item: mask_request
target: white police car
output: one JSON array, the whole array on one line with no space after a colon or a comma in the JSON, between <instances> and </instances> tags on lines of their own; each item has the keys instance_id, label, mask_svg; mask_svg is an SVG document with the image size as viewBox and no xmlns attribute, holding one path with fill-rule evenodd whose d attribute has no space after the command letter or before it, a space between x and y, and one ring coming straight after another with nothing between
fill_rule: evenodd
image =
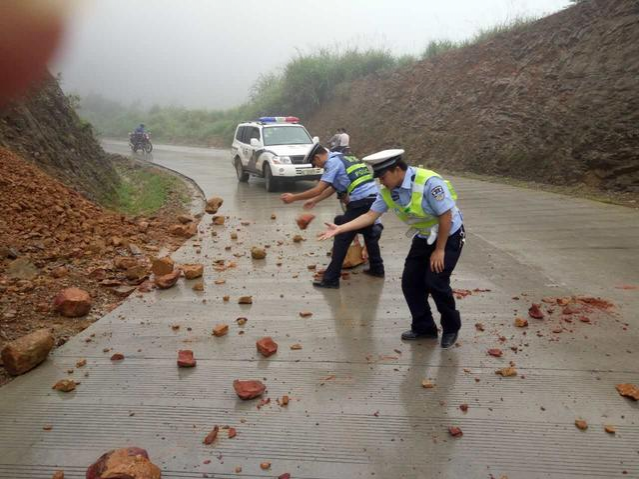
<instances>
[{"instance_id":1,"label":"white police car","mask_svg":"<svg viewBox=\"0 0 639 479\"><path fill-rule=\"evenodd\" d=\"M299 123L299 119L295 117L262 117L255 121L242 123L237 126L231 150L233 164L236 170L238 181L247 182L250 175L264 178L267 191L276 191L281 184L288 181L315 180L320 178L323 171L305 162L305 158L312 145L318 141L318 137L312 138L304 126Z\"/></svg>"}]
</instances>

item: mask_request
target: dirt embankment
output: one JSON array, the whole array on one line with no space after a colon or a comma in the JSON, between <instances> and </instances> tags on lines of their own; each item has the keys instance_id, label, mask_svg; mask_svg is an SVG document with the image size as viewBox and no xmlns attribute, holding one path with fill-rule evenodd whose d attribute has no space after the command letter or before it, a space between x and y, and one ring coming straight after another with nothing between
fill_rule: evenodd
<instances>
[{"instance_id":1,"label":"dirt embankment","mask_svg":"<svg viewBox=\"0 0 639 479\"><path fill-rule=\"evenodd\" d=\"M43 83L33 90L28 97L0 109L0 146L9 149L35 164L51 175L94 200L102 200L113 193L119 181L118 175L94 136L91 128L80 120L54 78L49 76Z\"/></svg>"},{"instance_id":2,"label":"dirt embankment","mask_svg":"<svg viewBox=\"0 0 639 479\"><path fill-rule=\"evenodd\" d=\"M13 153L0 148L0 228L0 351L7 342L40 328L50 329L59 345L116 306L146 281L150 274L149 262L151 258L173 252L185 239L171 233L171 227L178 222L178 215L186 213L179 198L170 198L165 207L148 217L130 217L105 210ZM90 294L92 305L90 313L82 318L67 318L53 310L53 300L60 291L70 287L80 288ZM0 385L7 380L6 372L0 367Z\"/></svg>"},{"instance_id":3,"label":"dirt embankment","mask_svg":"<svg viewBox=\"0 0 639 479\"><path fill-rule=\"evenodd\" d=\"M488 41L446 53L390 75L377 74L356 82L317 113L308 124L313 132L329 137L336 127L346 127L351 135L354 152L363 155L388 147L405 147L409 161L454 171L504 176L558 185L586 184L603 190L639 193L639 3L635 0L589 0L512 32L502 34Z\"/></svg>"}]
</instances>

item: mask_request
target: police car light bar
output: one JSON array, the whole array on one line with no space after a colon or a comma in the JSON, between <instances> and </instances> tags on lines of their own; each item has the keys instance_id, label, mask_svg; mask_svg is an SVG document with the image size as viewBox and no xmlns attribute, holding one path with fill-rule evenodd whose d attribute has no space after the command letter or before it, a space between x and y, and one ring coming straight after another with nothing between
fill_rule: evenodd
<instances>
[{"instance_id":1,"label":"police car light bar","mask_svg":"<svg viewBox=\"0 0 639 479\"><path fill-rule=\"evenodd\" d=\"M291 116L287 116L289 117L261 117L257 120L263 123L297 123L300 121L299 118Z\"/></svg>"}]
</instances>

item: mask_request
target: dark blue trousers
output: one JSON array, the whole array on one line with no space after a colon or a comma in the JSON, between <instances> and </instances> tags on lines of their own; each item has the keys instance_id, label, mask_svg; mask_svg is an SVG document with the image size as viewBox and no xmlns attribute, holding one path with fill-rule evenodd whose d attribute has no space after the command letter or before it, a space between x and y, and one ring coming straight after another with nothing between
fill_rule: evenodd
<instances>
[{"instance_id":1,"label":"dark blue trousers","mask_svg":"<svg viewBox=\"0 0 639 479\"><path fill-rule=\"evenodd\" d=\"M462 226L458 231L449 237L445 248L444 271L440 273L433 272L430 267L430 257L435 249L436 244L428 245L427 240L418 237L414 238L406 260L402 276L402 290L412 316L412 330L417 333L433 333L438 331L428 301L428 296L432 297L441 316L441 324L444 333L452 333L458 331L461 326L461 320L460 313L456 309L455 301L450 283L450 277L460 257L463 247L464 230Z\"/></svg>"}]
</instances>

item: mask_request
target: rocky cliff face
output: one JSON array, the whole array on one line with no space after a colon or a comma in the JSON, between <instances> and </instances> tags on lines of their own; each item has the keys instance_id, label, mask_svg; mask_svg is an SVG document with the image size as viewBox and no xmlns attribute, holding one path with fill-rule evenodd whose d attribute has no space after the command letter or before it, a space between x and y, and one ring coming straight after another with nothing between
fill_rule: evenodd
<instances>
[{"instance_id":1,"label":"rocky cliff face","mask_svg":"<svg viewBox=\"0 0 639 479\"><path fill-rule=\"evenodd\" d=\"M353 83L345 93L328 104L311 119L309 125L314 133L329 133L339 126L348 127L355 153L362 155L387 147L405 147L409 161L459 171L493 174L557 184L585 183L602 189L639 192L639 3L635 0L587 0L582 3L519 29L466 48L449 52L387 76L379 74Z\"/></svg>"},{"instance_id":2,"label":"rocky cliff face","mask_svg":"<svg viewBox=\"0 0 639 479\"><path fill-rule=\"evenodd\" d=\"M54 78L49 77L25 99L0 109L0 145L17 153L24 158L34 163L48 173L94 200L100 200L109 195L117 183L118 177L111 163L93 135L92 130L81 122Z\"/></svg>"}]
</instances>

